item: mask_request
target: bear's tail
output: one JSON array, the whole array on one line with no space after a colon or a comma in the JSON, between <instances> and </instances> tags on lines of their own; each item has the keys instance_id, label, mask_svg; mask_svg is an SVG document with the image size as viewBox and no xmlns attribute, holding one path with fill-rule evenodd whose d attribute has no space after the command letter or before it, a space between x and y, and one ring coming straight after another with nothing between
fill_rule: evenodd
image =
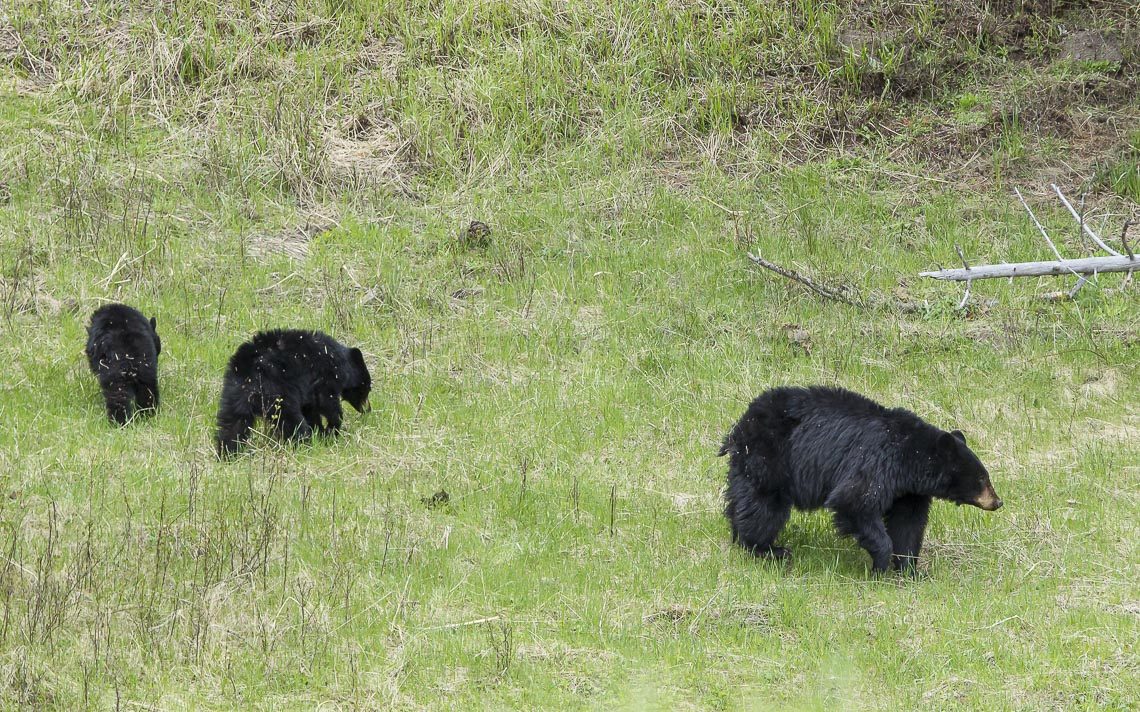
<instances>
[{"instance_id":1,"label":"bear's tail","mask_svg":"<svg viewBox=\"0 0 1140 712\"><path fill-rule=\"evenodd\" d=\"M125 425L131 417L136 398L134 389L130 383L123 381L114 381L103 385L103 391L108 417L118 425Z\"/></svg>"},{"instance_id":2,"label":"bear's tail","mask_svg":"<svg viewBox=\"0 0 1140 712\"><path fill-rule=\"evenodd\" d=\"M735 451L736 447L733 437L733 433L730 433L725 439L716 455L720 457Z\"/></svg>"}]
</instances>

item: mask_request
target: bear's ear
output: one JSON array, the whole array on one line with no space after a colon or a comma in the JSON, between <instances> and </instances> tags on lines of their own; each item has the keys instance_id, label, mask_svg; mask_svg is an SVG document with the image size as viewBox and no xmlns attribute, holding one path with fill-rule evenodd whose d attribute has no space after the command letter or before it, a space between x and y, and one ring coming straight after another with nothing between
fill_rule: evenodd
<instances>
[{"instance_id":1,"label":"bear's ear","mask_svg":"<svg viewBox=\"0 0 1140 712\"><path fill-rule=\"evenodd\" d=\"M961 441L954 434L943 431L938 437L937 445L940 452L947 454L952 454L956 453Z\"/></svg>"},{"instance_id":2,"label":"bear's ear","mask_svg":"<svg viewBox=\"0 0 1140 712\"><path fill-rule=\"evenodd\" d=\"M362 369L366 369L366 368L362 353L359 348L354 347L349 350L350 361L353 365Z\"/></svg>"},{"instance_id":3,"label":"bear's ear","mask_svg":"<svg viewBox=\"0 0 1140 712\"><path fill-rule=\"evenodd\" d=\"M156 319L155 317L151 317L149 321L151 327L153 331L157 331L156 326Z\"/></svg>"},{"instance_id":4,"label":"bear's ear","mask_svg":"<svg viewBox=\"0 0 1140 712\"><path fill-rule=\"evenodd\" d=\"M957 438L963 444L967 444L964 434L959 430L952 430L951 435Z\"/></svg>"}]
</instances>

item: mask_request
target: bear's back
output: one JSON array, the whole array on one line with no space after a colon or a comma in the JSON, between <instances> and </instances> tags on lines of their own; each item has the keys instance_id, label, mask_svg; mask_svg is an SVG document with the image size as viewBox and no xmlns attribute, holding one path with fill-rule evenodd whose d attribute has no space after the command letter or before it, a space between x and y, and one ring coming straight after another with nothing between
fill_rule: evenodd
<instances>
[{"instance_id":1,"label":"bear's back","mask_svg":"<svg viewBox=\"0 0 1140 712\"><path fill-rule=\"evenodd\" d=\"M334 339L319 331L276 329L257 333L239 347L231 358L228 370L235 374L257 373L263 375L271 374L281 378L289 378L301 372L322 372L334 368L342 347Z\"/></svg>"},{"instance_id":2,"label":"bear's back","mask_svg":"<svg viewBox=\"0 0 1140 712\"><path fill-rule=\"evenodd\" d=\"M93 312L88 332L88 341L85 349L93 370L105 368L111 360L129 360L139 362L135 365L146 365L155 363L159 348L156 335L148 319L138 310L123 304L108 304Z\"/></svg>"}]
</instances>

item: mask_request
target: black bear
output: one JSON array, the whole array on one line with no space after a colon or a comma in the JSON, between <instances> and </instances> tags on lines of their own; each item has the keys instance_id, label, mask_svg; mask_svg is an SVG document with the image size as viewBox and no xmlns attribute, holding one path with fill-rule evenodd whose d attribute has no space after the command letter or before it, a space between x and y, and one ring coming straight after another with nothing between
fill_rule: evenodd
<instances>
[{"instance_id":1,"label":"black bear","mask_svg":"<svg viewBox=\"0 0 1140 712\"><path fill-rule=\"evenodd\" d=\"M159 393L157 379L157 358L162 349L154 318L147 319L140 311L123 304L109 304L95 311L87 328L88 338L85 351L91 371L96 375L103 393L109 418L114 422L121 425L127 422L136 406L140 410L153 411L159 406Z\"/></svg>"},{"instance_id":2,"label":"black bear","mask_svg":"<svg viewBox=\"0 0 1140 712\"><path fill-rule=\"evenodd\" d=\"M256 418L263 417L270 421L276 434L283 439L308 440L315 430L323 434L338 432L342 422L341 398L345 400L359 412L367 412L371 379L360 349L346 347L322 332L295 330L274 330L259 333L238 348L229 361L225 375L218 414L216 444L220 456L235 453L247 439Z\"/></svg>"},{"instance_id":3,"label":"black bear","mask_svg":"<svg viewBox=\"0 0 1140 712\"><path fill-rule=\"evenodd\" d=\"M904 408L888 409L857 393L830 387L782 387L769 390L757 397L727 436L718 455L730 455L725 515L730 521L734 541L759 557L786 558L791 552L774 544L793 507L806 510L829 508L839 533L852 536L871 555L874 572L893 566L913 571L921 546L932 497L993 511L1003 506L991 484L987 470L967 445L961 431L947 432L934 427Z\"/></svg>"}]
</instances>

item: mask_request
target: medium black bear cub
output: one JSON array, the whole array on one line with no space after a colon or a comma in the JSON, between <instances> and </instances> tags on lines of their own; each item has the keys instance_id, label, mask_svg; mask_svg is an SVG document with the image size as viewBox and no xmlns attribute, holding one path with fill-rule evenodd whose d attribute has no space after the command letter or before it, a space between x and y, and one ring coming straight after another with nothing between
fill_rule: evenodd
<instances>
[{"instance_id":1,"label":"medium black bear cub","mask_svg":"<svg viewBox=\"0 0 1140 712\"><path fill-rule=\"evenodd\" d=\"M217 422L216 442L219 454L223 456L236 452L248 438L256 417L269 419L277 435L284 439L308 440L315 430L323 434L337 432L342 424L341 398L360 412L367 412L371 380L360 349L346 347L322 332L294 330L274 330L259 333L238 348L229 361L225 375Z\"/></svg>"},{"instance_id":2,"label":"medium black bear cub","mask_svg":"<svg viewBox=\"0 0 1140 712\"><path fill-rule=\"evenodd\" d=\"M126 424L135 408L152 411L159 406L159 393L157 379L157 358L162 348L154 318L147 319L140 311L123 304L109 304L95 311L87 328L88 338L85 351L91 371L96 375L104 396L108 417L117 424Z\"/></svg>"},{"instance_id":3,"label":"medium black bear cub","mask_svg":"<svg viewBox=\"0 0 1140 712\"><path fill-rule=\"evenodd\" d=\"M890 567L913 570L920 550L932 497L993 511L1003 506L990 483L988 472L968 446L960 431L946 432L924 422L910 410L886 408L858 394L843 389L822 387L800 388L784 387L768 390L754 400L726 438L719 455L730 455L725 513L730 522L734 540L757 556L786 558L791 552L774 544L793 507L808 510L825 507L833 511L834 523L841 534L853 536L871 556L875 572Z\"/></svg>"}]
</instances>

